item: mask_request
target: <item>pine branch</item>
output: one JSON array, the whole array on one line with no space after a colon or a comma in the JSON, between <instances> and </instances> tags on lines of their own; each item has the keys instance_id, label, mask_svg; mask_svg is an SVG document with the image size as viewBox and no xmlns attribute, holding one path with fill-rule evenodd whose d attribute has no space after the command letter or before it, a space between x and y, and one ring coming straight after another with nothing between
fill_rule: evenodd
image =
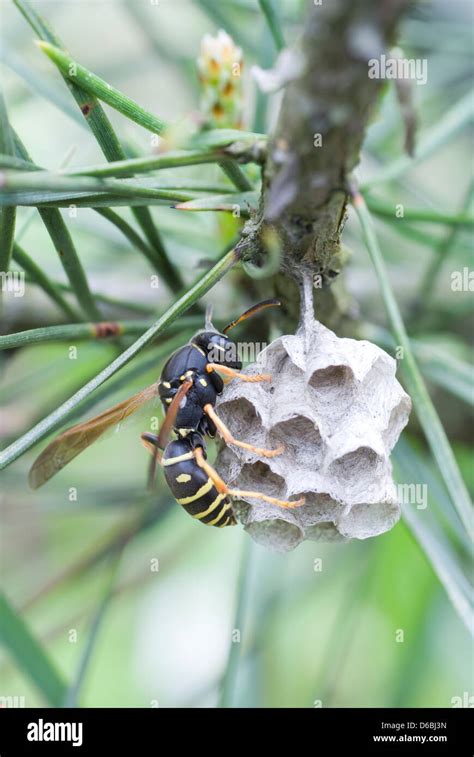
<instances>
[{"instance_id":1,"label":"pine branch","mask_svg":"<svg viewBox=\"0 0 474 757\"><path fill-rule=\"evenodd\" d=\"M346 179L357 164L361 147L368 121L384 81L368 78L368 61L384 52L393 39L397 23L407 4L406 0L336 0L320 5L310 2L299 49L293 51L294 77L286 86L276 130L270 143L265 178L265 189L261 211L251 235L253 243L253 263L266 254L261 235L270 224L279 235L282 247L282 270L294 278L300 278L304 270L323 273L330 268L330 259L340 251L340 238L346 215Z\"/></svg>"}]
</instances>

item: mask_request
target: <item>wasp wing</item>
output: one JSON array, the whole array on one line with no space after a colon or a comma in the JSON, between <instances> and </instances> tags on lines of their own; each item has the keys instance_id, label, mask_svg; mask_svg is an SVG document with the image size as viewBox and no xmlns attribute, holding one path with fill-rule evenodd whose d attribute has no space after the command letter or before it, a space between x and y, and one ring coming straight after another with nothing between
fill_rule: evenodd
<instances>
[{"instance_id":1,"label":"wasp wing","mask_svg":"<svg viewBox=\"0 0 474 757\"><path fill-rule=\"evenodd\" d=\"M191 380L186 380L178 389L168 409L164 420L161 426L158 436L158 444L159 448L164 449L167 444L182 402L193 384Z\"/></svg>"},{"instance_id":2,"label":"wasp wing","mask_svg":"<svg viewBox=\"0 0 474 757\"><path fill-rule=\"evenodd\" d=\"M192 381L186 379L176 393L168 409L164 420L161 426L157 439L157 443L153 451L153 456L150 462L148 477L148 488L151 492L154 488L158 456L158 449L164 450L167 444L177 416L181 404L186 396L192 385Z\"/></svg>"},{"instance_id":3,"label":"wasp wing","mask_svg":"<svg viewBox=\"0 0 474 757\"><path fill-rule=\"evenodd\" d=\"M142 406L157 396L157 384L154 383L127 399L89 420L71 427L54 439L43 451L35 461L29 473L29 483L31 488L35 489L41 486L64 467L79 454L98 439L111 427L118 424L135 412Z\"/></svg>"}]
</instances>

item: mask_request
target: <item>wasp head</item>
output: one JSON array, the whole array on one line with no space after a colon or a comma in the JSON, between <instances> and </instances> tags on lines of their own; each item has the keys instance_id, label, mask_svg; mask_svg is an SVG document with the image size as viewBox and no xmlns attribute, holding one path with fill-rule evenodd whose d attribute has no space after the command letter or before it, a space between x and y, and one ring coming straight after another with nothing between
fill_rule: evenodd
<instances>
[{"instance_id":1,"label":"wasp head","mask_svg":"<svg viewBox=\"0 0 474 757\"><path fill-rule=\"evenodd\" d=\"M242 369L242 362L239 360L237 344L227 336L217 331L206 330L197 333L191 341L199 347L205 352L209 363L215 363L229 367L238 370Z\"/></svg>"}]
</instances>

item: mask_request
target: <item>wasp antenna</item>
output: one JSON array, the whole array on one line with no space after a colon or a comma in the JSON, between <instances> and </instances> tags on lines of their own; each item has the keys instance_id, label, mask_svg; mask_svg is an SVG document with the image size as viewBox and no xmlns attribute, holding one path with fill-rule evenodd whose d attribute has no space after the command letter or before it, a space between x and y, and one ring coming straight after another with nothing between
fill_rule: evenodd
<instances>
[{"instance_id":1,"label":"wasp antenna","mask_svg":"<svg viewBox=\"0 0 474 757\"><path fill-rule=\"evenodd\" d=\"M205 329L208 330L214 330L214 327L212 323L213 306L212 303L209 303L206 308L205 321Z\"/></svg>"},{"instance_id":2,"label":"wasp antenna","mask_svg":"<svg viewBox=\"0 0 474 757\"><path fill-rule=\"evenodd\" d=\"M222 331L223 334L225 334L231 329L243 321L256 314L262 310L269 307L280 306L281 302L277 299L268 299L257 304L248 309L237 318L229 323Z\"/></svg>"}]
</instances>

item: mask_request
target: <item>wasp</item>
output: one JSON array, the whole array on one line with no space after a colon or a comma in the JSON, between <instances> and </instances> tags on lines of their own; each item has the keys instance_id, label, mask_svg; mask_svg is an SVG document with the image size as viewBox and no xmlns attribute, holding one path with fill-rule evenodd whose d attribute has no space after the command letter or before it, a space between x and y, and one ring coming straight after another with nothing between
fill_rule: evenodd
<instances>
[{"instance_id":1,"label":"wasp","mask_svg":"<svg viewBox=\"0 0 474 757\"><path fill-rule=\"evenodd\" d=\"M229 488L207 459L205 438L219 435L226 444L239 446L264 457L273 457L283 453L283 447L264 449L235 438L215 410L216 398L223 392L226 381L237 380L252 382L271 381L269 374L241 374L242 364L237 358L237 345L227 336L227 332L238 324L265 308L281 304L276 300L267 300L250 308L220 331L212 325L211 310L207 309L204 329L195 334L188 343L173 353L164 365L159 381L90 420L73 426L55 438L37 458L29 472L29 482L32 489L41 486L112 426L119 423L158 395L165 411L165 417L158 434L147 432L141 434L142 443L152 454L149 476L149 486L153 483L157 462L162 466L165 479L176 501L192 516L204 524L219 527L237 524L231 498L251 497L285 508L299 507L305 500L285 501L257 492ZM177 437L170 442L172 432Z\"/></svg>"}]
</instances>

